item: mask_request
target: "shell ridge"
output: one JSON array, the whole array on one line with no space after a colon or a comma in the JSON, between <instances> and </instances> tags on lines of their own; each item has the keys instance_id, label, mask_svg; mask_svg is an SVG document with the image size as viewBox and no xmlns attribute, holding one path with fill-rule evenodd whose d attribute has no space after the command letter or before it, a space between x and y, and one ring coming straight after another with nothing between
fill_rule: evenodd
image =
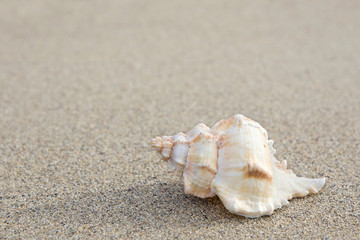
<instances>
[{"instance_id":1,"label":"shell ridge","mask_svg":"<svg viewBox=\"0 0 360 240\"><path fill-rule=\"evenodd\" d=\"M273 192L273 177L272 160L269 153L267 133L260 125L247 118L242 115L236 115L230 120L226 120L223 124L220 132L218 128L219 140L219 156L218 163L219 165L218 172L212 182L211 190L217 194L223 202L225 207L231 212L249 217L255 217L272 213L274 209L272 198Z\"/></svg>"},{"instance_id":2,"label":"shell ridge","mask_svg":"<svg viewBox=\"0 0 360 240\"><path fill-rule=\"evenodd\" d=\"M189 147L186 163L183 174L184 182L184 189L186 193L194 195L203 198L215 196L213 192L211 192L210 185L217 171L218 147L217 142L209 128L204 124L198 124L191 130L187 134L189 133L188 139L190 140Z\"/></svg>"}]
</instances>

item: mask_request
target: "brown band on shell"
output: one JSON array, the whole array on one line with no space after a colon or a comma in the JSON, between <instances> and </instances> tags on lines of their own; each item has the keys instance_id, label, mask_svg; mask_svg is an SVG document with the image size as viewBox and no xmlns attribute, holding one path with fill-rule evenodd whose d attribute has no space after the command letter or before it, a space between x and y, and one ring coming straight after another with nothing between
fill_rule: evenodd
<instances>
[{"instance_id":1,"label":"brown band on shell","mask_svg":"<svg viewBox=\"0 0 360 240\"><path fill-rule=\"evenodd\" d=\"M167 161L170 158L173 146L173 144L171 138L172 137L167 136L163 136L163 146L161 150L161 153L163 157L163 160Z\"/></svg>"},{"instance_id":2,"label":"brown band on shell","mask_svg":"<svg viewBox=\"0 0 360 240\"><path fill-rule=\"evenodd\" d=\"M229 142L229 137L225 136L221 136L219 139L219 148L228 147L234 144L234 142L233 144L230 140Z\"/></svg>"},{"instance_id":3,"label":"brown band on shell","mask_svg":"<svg viewBox=\"0 0 360 240\"><path fill-rule=\"evenodd\" d=\"M248 178L252 178L261 179L268 181L272 181L273 179L273 177L265 171L257 166L255 165L247 164L243 169L244 173L245 172L244 176Z\"/></svg>"},{"instance_id":4,"label":"brown band on shell","mask_svg":"<svg viewBox=\"0 0 360 240\"><path fill-rule=\"evenodd\" d=\"M215 175L217 172L216 168L215 170L208 166L199 166L198 168L208 172L214 174L214 178L215 176Z\"/></svg>"},{"instance_id":5,"label":"brown band on shell","mask_svg":"<svg viewBox=\"0 0 360 240\"><path fill-rule=\"evenodd\" d=\"M163 141L161 137L155 137L157 138L153 138L152 141L152 148L153 148L159 152L162 150L163 146Z\"/></svg>"},{"instance_id":6,"label":"brown band on shell","mask_svg":"<svg viewBox=\"0 0 360 240\"><path fill-rule=\"evenodd\" d=\"M220 134L226 131L234 124L235 118L236 117L231 117L231 118L224 120L222 120L215 125L212 130L217 134Z\"/></svg>"},{"instance_id":7,"label":"brown band on shell","mask_svg":"<svg viewBox=\"0 0 360 240\"><path fill-rule=\"evenodd\" d=\"M226 135L220 135L222 136L218 137L217 142L218 140L218 148L220 149L226 147L231 147L233 145L239 144L239 142L231 140L232 136Z\"/></svg>"},{"instance_id":8,"label":"brown band on shell","mask_svg":"<svg viewBox=\"0 0 360 240\"><path fill-rule=\"evenodd\" d=\"M202 140L203 139L203 135L202 137L203 133L201 133L193 139L192 144L194 144Z\"/></svg>"}]
</instances>

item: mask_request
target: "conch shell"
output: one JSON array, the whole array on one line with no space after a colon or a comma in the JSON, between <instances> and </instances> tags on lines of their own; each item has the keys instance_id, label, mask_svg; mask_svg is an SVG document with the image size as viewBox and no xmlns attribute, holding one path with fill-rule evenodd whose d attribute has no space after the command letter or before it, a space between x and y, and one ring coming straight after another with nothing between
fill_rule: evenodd
<instances>
[{"instance_id":1,"label":"conch shell","mask_svg":"<svg viewBox=\"0 0 360 240\"><path fill-rule=\"evenodd\" d=\"M185 193L194 195L201 198L212 197L216 195L220 198L226 209L235 214L253 218L272 214L274 210L288 204L291 198L305 196L311 193L317 193L325 183L325 178L319 179L313 179L298 177L291 171L287 169L287 164L285 160L281 162L276 159L274 155L276 151L273 147L273 141L268 139L267 131L258 123L240 114L238 114L230 118L217 122L211 129L204 124L199 124L185 134L181 132L173 136L165 136L152 139L152 147L157 150L168 163L169 170L183 177Z\"/></svg>"}]
</instances>

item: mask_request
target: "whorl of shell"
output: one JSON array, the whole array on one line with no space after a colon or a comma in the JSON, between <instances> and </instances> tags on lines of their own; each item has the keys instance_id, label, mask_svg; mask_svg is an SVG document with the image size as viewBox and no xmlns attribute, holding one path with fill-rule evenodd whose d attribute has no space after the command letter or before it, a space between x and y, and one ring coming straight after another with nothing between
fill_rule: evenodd
<instances>
[{"instance_id":1,"label":"whorl of shell","mask_svg":"<svg viewBox=\"0 0 360 240\"><path fill-rule=\"evenodd\" d=\"M179 133L171 137L169 136L157 137L152 140L152 147L157 150L168 163L169 170L183 177L185 193L205 198L218 195L227 210L233 213L248 217L257 217L270 214L276 209L288 204L288 200L294 197L299 197L318 192L325 183L325 179L312 179L297 177L292 171L287 169L286 161L279 162L274 156L276 150L272 147L273 141L268 139L267 131L258 123L238 113L231 118L219 121L211 129L204 124L199 124L185 134Z\"/></svg>"}]
</instances>

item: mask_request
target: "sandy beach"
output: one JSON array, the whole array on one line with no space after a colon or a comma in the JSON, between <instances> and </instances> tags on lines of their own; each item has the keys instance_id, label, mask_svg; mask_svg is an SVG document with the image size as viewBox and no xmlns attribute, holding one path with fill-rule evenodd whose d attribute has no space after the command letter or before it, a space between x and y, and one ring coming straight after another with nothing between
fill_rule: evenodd
<instances>
[{"instance_id":1,"label":"sandy beach","mask_svg":"<svg viewBox=\"0 0 360 240\"><path fill-rule=\"evenodd\" d=\"M13 0L0 2L0 238L23 239L258 239L358 239L360 235L360 58L360 1L354 1L163 1L40 1ZM185 132L201 121L209 126L238 112L261 123L273 140L277 159L287 161L289 166L299 177L326 177L326 184L320 193L291 200L289 205L277 210L270 216L252 219L231 214L226 210L218 197L202 199L184 194L182 181L167 171L167 166L151 148L151 137Z\"/></svg>"}]
</instances>

